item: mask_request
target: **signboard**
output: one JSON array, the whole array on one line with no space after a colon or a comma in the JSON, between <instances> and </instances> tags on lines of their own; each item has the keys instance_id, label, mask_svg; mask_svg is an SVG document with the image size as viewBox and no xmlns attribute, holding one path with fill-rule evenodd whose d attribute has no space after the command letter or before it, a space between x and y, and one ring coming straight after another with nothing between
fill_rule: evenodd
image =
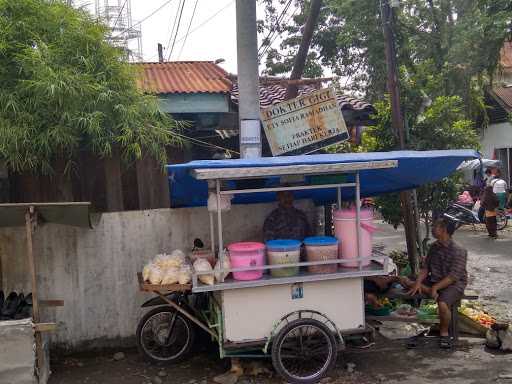
<instances>
[{"instance_id":1,"label":"signboard","mask_svg":"<svg viewBox=\"0 0 512 384\"><path fill-rule=\"evenodd\" d=\"M347 140L349 136L345 122L335 96L335 89L327 88L294 99L282 102L265 109L261 110L261 119L273 156L277 156L285 154L305 154L328 145Z\"/></svg>"}]
</instances>

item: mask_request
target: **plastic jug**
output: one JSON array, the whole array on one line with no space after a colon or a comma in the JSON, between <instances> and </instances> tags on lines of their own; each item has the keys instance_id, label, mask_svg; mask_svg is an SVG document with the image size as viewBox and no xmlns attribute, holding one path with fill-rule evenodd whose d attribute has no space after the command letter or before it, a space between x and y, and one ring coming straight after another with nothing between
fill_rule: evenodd
<instances>
[{"instance_id":1,"label":"plastic jug","mask_svg":"<svg viewBox=\"0 0 512 384\"><path fill-rule=\"evenodd\" d=\"M334 210L333 217L336 238L340 241L341 245L339 249L339 257L343 259L357 259L358 256L356 222L356 211L354 208L348 209ZM372 256L372 235L377 229L373 224L373 211L370 209L360 209L361 258L367 258ZM359 267L358 261L351 262L340 264L340 267ZM369 266L370 260L362 261L362 266Z\"/></svg>"}]
</instances>

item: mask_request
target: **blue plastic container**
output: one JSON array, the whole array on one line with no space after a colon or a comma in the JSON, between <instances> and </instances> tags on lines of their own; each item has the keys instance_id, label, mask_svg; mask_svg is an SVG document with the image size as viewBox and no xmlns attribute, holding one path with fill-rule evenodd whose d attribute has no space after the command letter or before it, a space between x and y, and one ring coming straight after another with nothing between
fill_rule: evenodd
<instances>
[{"instance_id":1,"label":"blue plastic container","mask_svg":"<svg viewBox=\"0 0 512 384\"><path fill-rule=\"evenodd\" d=\"M278 239L280 240L271 240L266 243L268 261L270 265L277 265L297 263L300 261L300 254L301 242L297 240ZM292 267L288 268L271 269L271 275L274 277L288 277L297 275L299 271L299 267Z\"/></svg>"},{"instance_id":2,"label":"blue plastic container","mask_svg":"<svg viewBox=\"0 0 512 384\"><path fill-rule=\"evenodd\" d=\"M319 236L317 237L309 237L304 240L304 243L306 247L307 261L312 262L334 260L338 258L338 241L335 237ZM324 265L315 265L307 267L310 273L333 273L337 272L338 266L337 264L326 264Z\"/></svg>"}]
</instances>

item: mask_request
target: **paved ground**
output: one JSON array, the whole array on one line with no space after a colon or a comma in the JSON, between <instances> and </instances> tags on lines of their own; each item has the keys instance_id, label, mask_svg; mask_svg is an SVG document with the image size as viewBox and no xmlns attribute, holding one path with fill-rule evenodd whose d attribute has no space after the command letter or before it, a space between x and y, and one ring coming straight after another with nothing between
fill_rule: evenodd
<instances>
[{"instance_id":1,"label":"paved ground","mask_svg":"<svg viewBox=\"0 0 512 384\"><path fill-rule=\"evenodd\" d=\"M482 339L463 339L453 352L443 352L439 350L435 339L425 340L416 350L407 350L401 342L378 340L376 346L367 350L354 350L345 352L339 361L328 382L344 384L371 384L378 383L431 384L445 382L460 384L512 383L512 355L498 354L485 350ZM215 349L199 351L193 358L179 365L159 368L145 363L134 350L124 351L126 357L120 361L115 361L110 353L68 357L55 359L50 384L137 384L156 383L189 384L209 384L215 376L226 371L226 363L218 359ZM488 239L484 231L474 231L463 228L456 233L456 240L469 250L468 268L470 276L470 289L479 294L489 311L503 319L512 319L512 232L502 233L502 238L496 241ZM403 234L386 225L381 225L375 242L384 244L388 250L404 248ZM241 379L238 384L267 384L282 383L281 379L266 373L256 377L248 376ZM350 373L345 369L348 363L355 364L355 372ZM264 361L263 365L271 370L270 364Z\"/></svg>"}]
</instances>

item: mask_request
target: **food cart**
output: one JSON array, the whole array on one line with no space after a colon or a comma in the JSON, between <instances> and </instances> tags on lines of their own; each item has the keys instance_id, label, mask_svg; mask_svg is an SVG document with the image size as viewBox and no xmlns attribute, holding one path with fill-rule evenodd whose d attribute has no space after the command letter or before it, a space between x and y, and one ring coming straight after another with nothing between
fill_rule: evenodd
<instances>
[{"instance_id":1,"label":"food cart","mask_svg":"<svg viewBox=\"0 0 512 384\"><path fill-rule=\"evenodd\" d=\"M193 323L218 342L220 357L270 357L276 371L289 383L307 383L319 381L334 364L338 353L344 346L344 335L360 332L365 329L363 277L385 275L391 272L389 258L379 253L361 257L361 197L414 188L425 183L438 181L453 172L462 161L479 157L474 151L462 150L458 151L402 152L298 156L244 160L198 161L169 167L172 199L175 206L204 206L208 197L216 201L216 214L210 213L210 242L212 251L219 257L222 272L228 273L296 267L302 268L296 276L276 277L266 274L258 280L244 281L221 277L211 285L201 283L200 276L211 272L193 272L191 284L166 286L146 284L139 275L140 289L159 295L145 305L164 304L151 311L141 320L137 333L137 341L142 354L154 361L179 361L189 352L193 341ZM344 201L353 201L356 212L356 230L358 254L356 267L344 265L354 261L341 258L331 260L223 269L225 249L223 233L223 221L229 219L229 213L221 210L223 196L234 196L233 204L247 204L274 200L277 191L293 191L297 199L311 199L321 204L336 202L339 209ZM334 273L313 273L306 271L307 266L340 265Z\"/></svg>"}]
</instances>

